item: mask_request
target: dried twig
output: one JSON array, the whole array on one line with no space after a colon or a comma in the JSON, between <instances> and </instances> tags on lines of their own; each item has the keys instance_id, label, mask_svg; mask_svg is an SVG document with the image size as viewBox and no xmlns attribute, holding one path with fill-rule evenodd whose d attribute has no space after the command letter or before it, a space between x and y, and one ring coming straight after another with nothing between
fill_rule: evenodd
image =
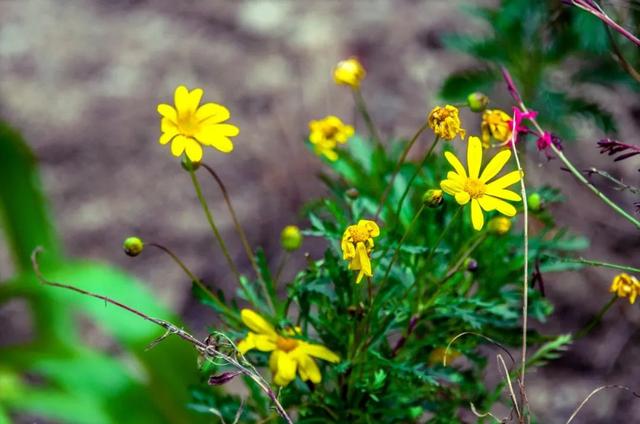
<instances>
[{"instance_id":1,"label":"dried twig","mask_svg":"<svg viewBox=\"0 0 640 424\"><path fill-rule=\"evenodd\" d=\"M633 391L628 387L620 385L603 385L593 390L581 403L578 407L569 418L565 424L570 424L572 420L576 417L579 412L594 395L603 390L608 389L619 389L631 392L635 397L640 398L639 394Z\"/></svg>"}]
</instances>

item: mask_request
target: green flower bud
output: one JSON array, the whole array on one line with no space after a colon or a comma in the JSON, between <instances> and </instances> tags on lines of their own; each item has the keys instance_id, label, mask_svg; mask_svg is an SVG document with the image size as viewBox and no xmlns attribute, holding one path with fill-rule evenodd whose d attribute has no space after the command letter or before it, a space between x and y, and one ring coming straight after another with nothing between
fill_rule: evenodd
<instances>
[{"instance_id":1,"label":"green flower bud","mask_svg":"<svg viewBox=\"0 0 640 424\"><path fill-rule=\"evenodd\" d=\"M300 248L302 243L303 237L300 230L297 226L293 225L289 225L284 228L281 233L281 245L284 250L289 251L294 251Z\"/></svg>"},{"instance_id":2,"label":"green flower bud","mask_svg":"<svg viewBox=\"0 0 640 424\"><path fill-rule=\"evenodd\" d=\"M474 112L480 112L484 111L489 103L489 98L484 94L480 92L475 92L470 94L467 98L467 103L470 109Z\"/></svg>"},{"instance_id":3,"label":"green flower bud","mask_svg":"<svg viewBox=\"0 0 640 424\"><path fill-rule=\"evenodd\" d=\"M194 162L189 159L186 155L183 155L181 159L181 166L184 170L188 172L191 170L195 171L199 168L200 164L200 162Z\"/></svg>"},{"instance_id":4,"label":"green flower bud","mask_svg":"<svg viewBox=\"0 0 640 424\"><path fill-rule=\"evenodd\" d=\"M542 201L541 197L539 193L533 193L528 196L527 200L528 206L531 211L538 211L541 209L542 205Z\"/></svg>"},{"instance_id":5,"label":"green flower bud","mask_svg":"<svg viewBox=\"0 0 640 424\"><path fill-rule=\"evenodd\" d=\"M422 199L424 205L430 208L438 208L443 202L443 191L439 189L429 189L423 194Z\"/></svg>"},{"instance_id":6,"label":"green flower bud","mask_svg":"<svg viewBox=\"0 0 640 424\"><path fill-rule=\"evenodd\" d=\"M144 247L144 243L140 238L136 237L129 237L125 239L123 245L123 249L126 254L132 257L138 256L142 252Z\"/></svg>"},{"instance_id":7,"label":"green flower bud","mask_svg":"<svg viewBox=\"0 0 640 424\"><path fill-rule=\"evenodd\" d=\"M512 225L511 220L503 216L500 216L493 218L489 221L488 226L488 231L493 234L499 235L503 235L509 232Z\"/></svg>"}]
</instances>

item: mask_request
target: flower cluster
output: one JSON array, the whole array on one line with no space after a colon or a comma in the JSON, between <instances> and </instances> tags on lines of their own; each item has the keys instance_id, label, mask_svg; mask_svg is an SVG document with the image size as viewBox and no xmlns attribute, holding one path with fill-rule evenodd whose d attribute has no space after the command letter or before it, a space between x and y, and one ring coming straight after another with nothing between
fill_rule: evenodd
<instances>
[{"instance_id":1,"label":"flower cluster","mask_svg":"<svg viewBox=\"0 0 640 424\"><path fill-rule=\"evenodd\" d=\"M439 138L451 141L459 134L462 139L464 139L466 133L464 129L461 128L461 122L458 108L450 105L447 105L443 107L438 106L433 109L428 116L427 121L429 126Z\"/></svg>"},{"instance_id":2,"label":"flower cluster","mask_svg":"<svg viewBox=\"0 0 640 424\"><path fill-rule=\"evenodd\" d=\"M331 115L319 120L314 120L310 121L309 126L310 131L309 140L313 147L315 153L324 156L331 161L337 160L338 155L335 149L340 144L345 144L354 133L354 127L344 124L340 118Z\"/></svg>"},{"instance_id":3,"label":"flower cluster","mask_svg":"<svg viewBox=\"0 0 640 424\"><path fill-rule=\"evenodd\" d=\"M343 255L343 259L349 261L349 269L359 271L355 282L359 284L364 276L371 277L373 274L369 255L374 246L373 238L380 236L380 230L378 226L374 221L366 220L361 220L355 225L349 226L345 231L342 238L341 245Z\"/></svg>"},{"instance_id":4,"label":"flower cluster","mask_svg":"<svg viewBox=\"0 0 640 424\"><path fill-rule=\"evenodd\" d=\"M612 284L610 288L610 292L614 293L621 298L628 297L631 304L634 304L636 299L640 293L640 281L635 277L629 275L625 273L621 273L614 277Z\"/></svg>"}]
</instances>

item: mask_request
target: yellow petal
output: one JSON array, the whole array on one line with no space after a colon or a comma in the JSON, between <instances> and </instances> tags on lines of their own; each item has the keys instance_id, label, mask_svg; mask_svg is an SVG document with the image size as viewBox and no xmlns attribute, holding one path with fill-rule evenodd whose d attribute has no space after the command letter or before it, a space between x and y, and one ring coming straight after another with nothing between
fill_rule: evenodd
<instances>
[{"instance_id":1,"label":"yellow petal","mask_svg":"<svg viewBox=\"0 0 640 424\"><path fill-rule=\"evenodd\" d=\"M494 156L485 168L479 178L482 182L486 182L492 178L500 172L511 156L511 150L502 150Z\"/></svg>"},{"instance_id":2,"label":"yellow petal","mask_svg":"<svg viewBox=\"0 0 640 424\"><path fill-rule=\"evenodd\" d=\"M482 145L480 139L477 137L469 137L468 141L467 158L467 164L469 171L469 178L478 178L482 162Z\"/></svg>"},{"instance_id":3,"label":"yellow petal","mask_svg":"<svg viewBox=\"0 0 640 424\"><path fill-rule=\"evenodd\" d=\"M271 336L275 340L277 334L273 326L258 314L252 310L248 309L241 309L241 318L244 324L250 329L259 334L263 334Z\"/></svg>"},{"instance_id":4,"label":"yellow petal","mask_svg":"<svg viewBox=\"0 0 640 424\"><path fill-rule=\"evenodd\" d=\"M189 96L190 111L194 112L198 109L201 99L203 95L203 91L200 87L190 91Z\"/></svg>"},{"instance_id":5,"label":"yellow petal","mask_svg":"<svg viewBox=\"0 0 640 424\"><path fill-rule=\"evenodd\" d=\"M466 179L455 172L453 171L449 171L447 174L447 179L448 179L457 183L461 185L461 187L464 183Z\"/></svg>"},{"instance_id":6,"label":"yellow petal","mask_svg":"<svg viewBox=\"0 0 640 424\"><path fill-rule=\"evenodd\" d=\"M358 223L359 227L361 225L366 227L368 232L370 233L371 237L377 237L380 235L380 231L379 227L375 221L367 220L360 220Z\"/></svg>"},{"instance_id":7,"label":"yellow petal","mask_svg":"<svg viewBox=\"0 0 640 424\"><path fill-rule=\"evenodd\" d=\"M320 371L317 365L313 359L308 355L303 353L296 356L296 360L298 364L298 370L303 381L310 380L316 384L320 383L322 378Z\"/></svg>"},{"instance_id":8,"label":"yellow petal","mask_svg":"<svg viewBox=\"0 0 640 424\"><path fill-rule=\"evenodd\" d=\"M269 358L269 368L271 372L275 375L277 372L277 367L278 359L279 355L284 353L283 351L275 350L271 353L271 354Z\"/></svg>"},{"instance_id":9,"label":"yellow petal","mask_svg":"<svg viewBox=\"0 0 640 424\"><path fill-rule=\"evenodd\" d=\"M321 149L320 153L324 155L326 158L332 162L334 162L338 159L338 155L334 150L330 149Z\"/></svg>"},{"instance_id":10,"label":"yellow petal","mask_svg":"<svg viewBox=\"0 0 640 424\"><path fill-rule=\"evenodd\" d=\"M481 208L485 211L489 212L495 210L497 206L492 197L488 196L483 196L477 199L477 200Z\"/></svg>"},{"instance_id":11,"label":"yellow petal","mask_svg":"<svg viewBox=\"0 0 640 424\"><path fill-rule=\"evenodd\" d=\"M317 344L313 344L302 342L296 350L300 350L305 353L314 357L325 360L329 362L336 363L340 361L340 357L335 353L330 350L324 346Z\"/></svg>"},{"instance_id":12,"label":"yellow petal","mask_svg":"<svg viewBox=\"0 0 640 424\"><path fill-rule=\"evenodd\" d=\"M174 156L178 157L181 156L185 149L187 144L188 140L185 136L179 135L173 139L173 140L171 144L171 152Z\"/></svg>"},{"instance_id":13,"label":"yellow petal","mask_svg":"<svg viewBox=\"0 0 640 424\"><path fill-rule=\"evenodd\" d=\"M238 135L240 131L238 127L234 125L230 124L214 124L212 125L204 124L203 129L205 131L217 134L218 135L229 137L233 137Z\"/></svg>"},{"instance_id":14,"label":"yellow petal","mask_svg":"<svg viewBox=\"0 0 640 424\"><path fill-rule=\"evenodd\" d=\"M162 134L159 139L159 143L164 145L171 141L177 134L176 132L166 132Z\"/></svg>"},{"instance_id":15,"label":"yellow petal","mask_svg":"<svg viewBox=\"0 0 640 424\"><path fill-rule=\"evenodd\" d=\"M277 371L276 375L281 379L285 381L291 381L295 379L297 364L291 357L290 355L285 352L281 352L277 358Z\"/></svg>"},{"instance_id":16,"label":"yellow petal","mask_svg":"<svg viewBox=\"0 0 640 424\"><path fill-rule=\"evenodd\" d=\"M366 248L365 244L362 242L358 242L356 246L356 254L359 259L361 266L362 272L367 276L372 276L371 264Z\"/></svg>"},{"instance_id":17,"label":"yellow petal","mask_svg":"<svg viewBox=\"0 0 640 424\"><path fill-rule=\"evenodd\" d=\"M271 335L259 334L254 336L254 340L255 348L261 351L268 352L272 351L276 349L276 341Z\"/></svg>"},{"instance_id":18,"label":"yellow petal","mask_svg":"<svg viewBox=\"0 0 640 424\"><path fill-rule=\"evenodd\" d=\"M359 284L363 278L365 274L364 273L362 269L361 267L358 273L356 280L356 284Z\"/></svg>"},{"instance_id":19,"label":"yellow petal","mask_svg":"<svg viewBox=\"0 0 640 424\"><path fill-rule=\"evenodd\" d=\"M221 105L213 103L206 103L197 109L196 113L196 117L201 124L217 124L225 121L230 118L230 114L229 110L225 107Z\"/></svg>"},{"instance_id":20,"label":"yellow petal","mask_svg":"<svg viewBox=\"0 0 640 424\"><path fill-rule=\"evenodd\" d=\"M255 348L255 339L256 335L254 333L250 332L249 331L246 338L240 341L236 346L237 350L241 353L244 354L250 350Z\"/></svg>"},{"instance_id":21,"label":"yellow petal","mask_svg":"<svg viewBox=\"0 0 640 424\"><path fill-rule=\"evenodd\" d=\"M190 108L190 99L189 92L186 86L182 85L176 88L174 95L174 102L178 115L182 115L189 112Z\"/></svg>"},{"instance_id":22,"label":"yellow petal","mask_svg":"<svg viewBox=\"0 0 640 424\"><path fill-rule=\"evenodd\" d=\"M215 131L209 130L210 127L206 127L200 131L196 135L196 139L202 144L207 146L211 146L224 153L230 153L233 149L233 144L230 139L225 136L217 134Z\"/></svg>"},{"instance_id":23,"label":"yellow petal","mask_svg":"<svg viewBox=\"0 0 640 424\"><path fill-rule=\"evenodd\" d=\"M161 131L164 132L169 132L178 133L178 128L175 122L174 122L167 118L162 118L161 121Z\"/></svg>"},{"instance_id":24,"label":"yellow petal","mask_svg":"<svg viewBox=\"0 0 640 424\"><path fill-rule=\"evenodd\" d=\"M193 162L200 162L202 158L203 154L203 150L200 144L195 140L189 137L186 147L186 154L189 159Z\"/></svg>"},{"instance_id":25,"label":"yellow petal","mask_svg":"<svg viewBox=\"0 0 640 424\"><path fill-rule=\"evenodd\" d=\"M480 231L484 224L484 218L482 210L477 200L475 198L471 203L471 217L473 228L478 231Z\"/></svg>"},{"instance_id":26,"label":"yellow petal","mask_svg":"<svg viewBox=\"0 0 640 424\"><path fill-rule=\"evenodd\" d=\"M460 191L456 193L455 194L455 198L456 202L460 205L464 205L468 203L470 199L470 195L466 192L464 191Z\"/></svg>"},{"instance_id":27,"label":"yellow petal","mask_svg":"<svg viewBox=\"0 0 640 424\"><path fill-rule=\"evenodd\" d=\"M487 186L486 194L491 196L501 198L507 200L514 201L518 202L522 200L521 196L515 192L509 190L503 189L499 189L491 186Z\"/></svg>"},{"instance_id":28,"label":"yellow petal","mask_svg":"<svg viewBox=\"0 0 640 424\"><path fill-rule=\"evenodd\" d=\"M441 181L440 186L442 190L451 195L456 195L456 193L461 192L463 187L459 182L451 180L445 180Z\"/></svg>"},{"instance_id":29,"label":"yellow petal","mask_svg":"<svg viewBox=\"0 0 640 424\"><path fill-rule=\"evenodd\" d=\"M492 182L487 184L488 189L503 189L521 180L522 175L520 171L516 170L509 173L503 176Z\"/></svg>"},{"instance_id":30,"label":"yellow petal","mask_svg":"<svg viewBox=\"0 0 640 424\"><path fill-rule=\"evenodd\" d=\"M157 109L158 113L165 118L166 118L173 122L174 124L177 123L177 111L171 106L167 104L158 104Z\"/></svg>"},{"instance_id":31,"label":"yellow petal","mask_svg":"<svg viewBox=\"0 0 640 424\"><path fill-rule=\"evenodd\" d=\"M467 176L466 172L463 166L457 157L452 153L448 151L447 150L444 154L447 160L455 170L458 174L464 178L468 177Z\"/></svg>"},{"instance_id":32,"label":"yellow petal","mask_svg":"<svg viewBox=\"0 0 640 424\"><path fill-rule=\"evenodd\" d=\"M491 203L494 205L496 210L502 214L510 217L515 216L517 212L515 207L509 203L504 201L500 199L491 197ZM485 197L489 197L491 196L483 196Z\"/></svg>"}]
</instances>

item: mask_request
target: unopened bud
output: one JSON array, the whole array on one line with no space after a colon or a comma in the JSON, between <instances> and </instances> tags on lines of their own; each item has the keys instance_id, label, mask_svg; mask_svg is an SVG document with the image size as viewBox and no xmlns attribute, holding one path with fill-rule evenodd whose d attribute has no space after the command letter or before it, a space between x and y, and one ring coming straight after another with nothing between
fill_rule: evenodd
<instances>
[{"instance_id":1,"label":"unopened bud","mask_svg":"<svg viewBox=\"0 0 640 424\"><path fill-rule=\"evenodd\" d=\"M511 220L503 216L499 216L491 219L488 224L488 228L489 232L495 234L499 235L503 235L509 232L512 225Z\"/></svg>"},{"instance_id":2,"label":"unopened bud","mask_svg":"<svg viewBox=\"0 0 640 424\"><path fill-rule=\"evenodd\" d=\"M348 197L352 199L355 199L359 197L359 191L355 188L349 188L345 193L347 196Z\"/></svg>"},{"instance_id":3,"label":"unopened bud","mask_svg":"<svg viewBox=\"0 0 640 424\"><path fill-rule=\"evenodd\" d=\"M183 155L181 161L181 166L184 170L190 172L192 169L192 171L196 171L199 167L200 166L200 162L194 162L185 155Z\"/></svg>"},{"instance_id":4,"label":"unopened bud","mask_svg":"<svg viewBox=\"0 0 640 424\"><path fill-rule=\"evenodd\" d=\"M539 193L533 193L528 196L527 200L528 206L530 210L535 212L540 210L542 206L542 201L541 197Z\"/></svg>"},{"instance_id":5,"label":"unopened bud","mask_svg":"<svg viewBox=\"0 0 640 424\"><path fill-rule=\"evenodd\" d=\"M467 103L470 109L474 112L481 112L485 110L489 103L489 98L484 94L480 92L475 92L470 94L467 98Z\"/></svg>"},{"instance_id":6,"label":"unopened bud","mask_svg":"<svg viewBox=\"0 0 640 424\"><path fill-rule=\"evenodd\" d=\"M438 208L443 202L443 191L439 189L428 189L423 195L422 200L424 205L430 208Z\"/></svg>"},{"instance_id":7,"label":"unopened bud","mask_svg":"<svg viewBox=\"0 0 640 424\"><path fill-rule=\"evenodd\" d=\"M242 372L238 371L230 371L228 372L224 372L220 374L215 375L211 375L208 380L208 385L221 385L225 384L230 381Z\"/></svg>"},{"instance_id":8,"label":"unopened bud","mask_svg":"<svg viewBox=\"0 0 640 424\"><path fill-rule=\"evenodd\" d=\"M478 268L478 261L472 258L467 258L464 263L465 266L467 270L471 272L475 272Z\"/></svg>"},{"instance_id":9,"label":"unopened bud","mask_svg":"<svg viewBox=\"0 0 640 424\"><path fill-rule=\"evenodd\" d=\"M125 253L129 256L134 257L139 255L143 251L144 245L143 241L137 237L127 237L123 243L123 249Z\"/></svg>"},{"instance_id":10,"label":"unopened bud","mask_svg":"<svg viewBox=\"0 0 640 424\"><path fill-rule=\"evenodd\" d=\"M284 250L289 251L294 251L300 248L303 238L302 234L300 230L297 226L293 225L289 225L284 228L281 233L281 245Z\"/></svg>"}]
</instances>

